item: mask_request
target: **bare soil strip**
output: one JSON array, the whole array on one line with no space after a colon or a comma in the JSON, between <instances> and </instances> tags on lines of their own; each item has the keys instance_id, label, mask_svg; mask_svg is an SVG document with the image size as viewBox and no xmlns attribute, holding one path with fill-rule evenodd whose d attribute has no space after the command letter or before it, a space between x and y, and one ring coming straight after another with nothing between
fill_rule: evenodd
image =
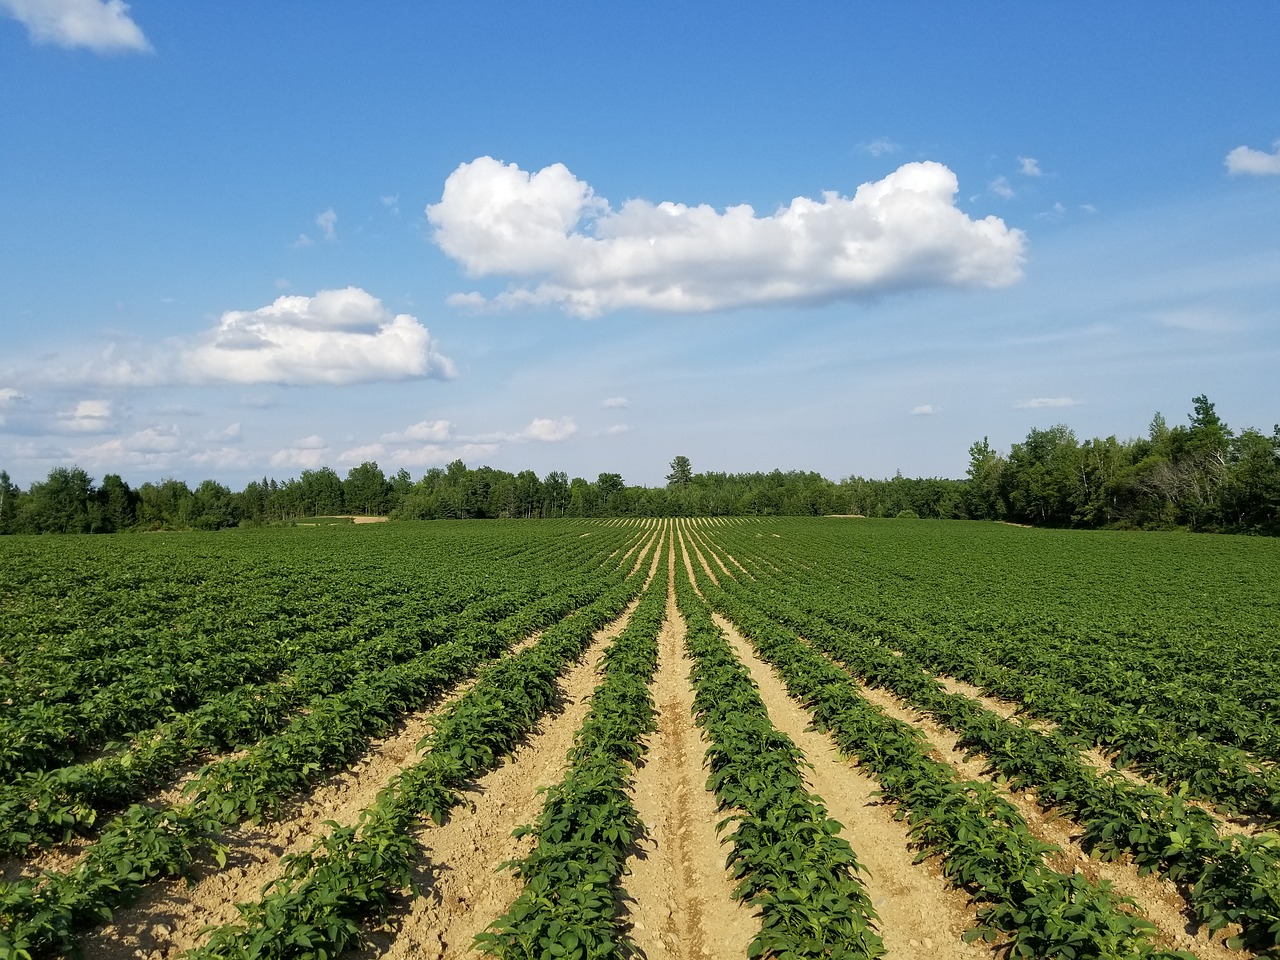
<instances>
[{"instance_id":1,"label":"bare soil strip","mask_svg":"<svg viewBox=\"0 0 1280 960\"><path fill-rule=\"evenodd\" d=\"M1051 866L1062 872L1081 872L1091 880L1108 880L1116 892L1133 898L1144 916L1157 927L1159 942L1170 948L1192 951L1203 960L1238 960L1251 954L1230 950L1223 945L1221 937L1211 941L1204 930L1192 935L1195 924L1186 902L1174 884L1155 875L1140 876L1129 857L1108 863L1091 858L1079 845L1081 829L1068 819L1043 811L1029 794L1010 792L1004 784L984 773L985 765L980 757L966 761L956 747L957 736L885 691L861 686L858 691L885 714L915 727L923 733L938 759L954 768L963 778L994 783L1001 793L1018 808L1035 837L1061 847L1061 851L1050 859Z\"/></svg>"},{"instance_id":2,"label":"bare soil strip","mask_svg":"<svg viewBox=\"0 0 1280 960\"><path fill-rule=\"evenodd\" d=\"M832 817L844 826L841 835L850 843L864 867L863 880L880 919L878 926L890 960L929 960L933 958L989 958L997 955L992 945L964 943L962 933L976 924L976 913L967 896L949 885L934 862L915 864L906 824L893 819L892 809L877 800L878 783L842 757L828 736L809 729L811 718L788 694L776 671L757 656L752 646L726 618L714 613L714 621L724 630L738 657L750 671L774 725L794 741L812 765L807 777L809 788L821 798Z\"/></svg>"},{"instance_id":3,"label":"bare soil strip","mask_svg":"<svg viewBox=\"0 0 1280 960\"><path fill-rule=\"evenodd\" d=\"M528 855L534 839L512 837L515 828L535 821L545 800L539 790L560 780L566 768L567 755L588 710L590 697L599 681L598 664L608 646L625 627L639 602L637 597L617 620L597 632L585 658L560 681L565 702L559 714L545 720L538 732L507 762L467 791L468 809L456 809L449 822L439 827L425 823L415 833L423 854L416 879L426 895L406 902L403 910L371 935L369 948L352 956L400 958L452 958L481 955L472 949L473 938L506 910L524 887L513 871L501 869L503 863ZM658 553L650 566L649 581L657 569Z\"/></svg>"},{"instance_id":4,"label":"bare soil strip","mask_svg":"<svg viewBox=\"0 0 1280 960\"><path fill-rule=\"evenodd\" d=\"M418 759L417 743L430 732L433 719L475 685L475 678L461 683L429 709L412 713L391 735L373 741L364 755L350 768L322 782L281 821L256 825L242 824L229 829L224 838L231 848L225 870L211 865L198 871L194 887L178 883L159 884L147 890L135 906L115 912L114 922L89 933L82 941L85 955L110 960L136 957L139 950L151 960L173 957L200 944L202 928L237 921L236 903L258 899L264 886L281 875L283 855L303 852L330 830L325 821L352 824L391 779ZM511 649L515 653L537 641L536 633Z\"/></svg>"},{"instance_id":5,"label":"bare soil strip","mask_svg":"<svg viewBox=\"0 0 1280 960\"><path fill-rule=\"evenodd\" d=\"M759 928L759 918L752 909L732 899L733 885L724 866L729 850L716 834L715 825L721 818L714 796L706 790L705 744L692 716L693 691L688 679L691 663L684 651L685 624L676 607L673 589L668 595L665 621L659 636L659 659L652 692L657 710L657 732L649 739L647 756L634 778L633 801L649 833L640 851L627 862L631 874L624 881L627 896L624 902L635 942L651 960L701 960L705 957L742 957ZM674 577L674 553L669 554L669 564Z\"/></svg>"}]
</instances>

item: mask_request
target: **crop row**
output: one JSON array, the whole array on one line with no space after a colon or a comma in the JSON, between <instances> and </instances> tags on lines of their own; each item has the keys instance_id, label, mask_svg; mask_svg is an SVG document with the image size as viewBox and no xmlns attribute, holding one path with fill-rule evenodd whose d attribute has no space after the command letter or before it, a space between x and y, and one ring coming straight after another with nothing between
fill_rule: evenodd
<instances>
[{"instance_id":1,"label":"crop row","mask_svg":"<svg viewBox=\"0 0 1280 960\"><path fill-rule=\"evenodd\" d=\"M1161 950L1151 941L1152 925L1132 911L1132 903L1078 874L1064 874L1050 868L1046 858L1055 848L1034 838L1018 811L989 784L958 780L950 767L932 758L915 728L885 716L860 695L850 677L787 629L742 600L706 582L701 585L712 605L733 621L781 675L791 695L807 706L818 729L827 731L842 750L855 757L879 781L883 797L897 806L908 822L921 859L938 855L945 877L980 904L979 925L966 936L1008 940L1007 948L1013 956L1075 960L1086 957L1190 958L1189 954Z\"/></svg>"},{"instance_id":2,"label":"crop row","mask_svg":"<svg viewBox=\"0 0 1280 960\"><path fill-rule=\"evenodd\" d=\"M1056 731L1041 732L988 711L964 695L948 692L920 664L805 612L797 600L806 583L778 576L750 587L729 580L722 583L726 592L795 631L869 685L883 687L960 735L957 747L981 756L1016 789L1034 789L1043 807L1061 809L1084 827L1083 846L1106 860L1128 852L1142 872L1156 870L1181 885L1190 903L1212 934L1230 923L1240 924L1244 933L1230 945L1264 949L1280 945L1280 837L1221 836L1212 817L1177 796L1134 782L1111 771L1099 772L1081 758L1078 745ZM760 586L779 587L784 593L771 593Z\"/></svg>"},{"instance_id":3,"label":"crop row","mask_svg":"<svg viewBox=\"0 0 1280 960\"><path fill-rule=\"evenodd\" d=\"M549 956L600 960L634 955L635 950L615 911L627 859L645 829L628 793L632 770L646 748L641 738L654 730L655 709L649 686L657 666L659 631L663 621L669 582L666 563L660 561L654 577L626 627L614 640L603 657L603 680L592 694L589 712L575 737L566 777L549 789L537 823L516 832L537 837L531 854L512 864L525 886L508 911L476 939L483 951L507 960Z\"/></svg>"},{"instance_id":4,"label":"crop row","mask_svg":"<svg viewBox=\"0 0 1280 960\"><path fill-rule=\"evenodd\" d=\"M802 560L809 568L803 601L839 628L911 655L934 670L969 682L993 695L1018 702L1026 714L1054 722L1069 734L1082 737L1112 754L1118 766L1131 765L1167 787L1232 811L1273 821L1280 820L1280 767L1258 760L1240 748L1206 738L1200 731L1214 709L1203 704L1165 706L1136 702L1117 689L1108 694L1083 692L1062 679L1065 668L1050 676L1033 663L1039 659L1056 664L1056 634L1005 634L992 625L962 632L931 627L927 617L887 611L873 588L868 600L867 573L807 545L789 560L777 555L771 565L784 570ZM1098 653L1079 658L1098 673L1092 689L1099 690L1110 675L1106 647L1100 639ZM1156 689L1168 670L1151 655L1146 690ZM755 564L745 548L742 560L767 582L774 573L765 566ZM1021 650L1017 669L995 661L1012 656L1011 650Z\"/></svg>"},{"instance_id":5,"label":"crop row","mask_svg":"<svg viewBox=\"0 0 1280 960\"><path fill-rule=\"evenodd\" d=\"M265 815L298 790L357 754L372 736L387 729L402 712L429 701L474 671L480 661L499 652L519 632L471 630L387 671L372 674L298 718L280 734L263 741L247 754L209 767L195 783L191 801L157 812L136 804L111 823L76 868L0 887L0 959L73 949L77 929L109 917L113 907L129 902L145 884L157 878L181 876L199 856L219 856L221 827L244 818ZM594 621L627 590L633 578L606 590L598 600L548 630L574 633L580 623ZM515 615L527 632L562 612L540 605ZM573 606L566 590L559 602L565 607Z\"/></svg>"},{"instance_id":6,"label":"crop row","mask_svg":"<svg viewBox=\"0 0 1280 960\"><path fill-rule=\"evenodd\" d=\"M365 612L353 623L350 612L323 631L313 630L288 642L265 642L259 629L177 635L165 628L151 631L149 644L130 644L126 650L104 658L84 658L63 635L51 638L58 651L56 666L41 659L31 666L38 671L40 698L7 712L0 722L0 776L44 769L69 760L77 753L103 745L110 737L139 732L153 723L192 710L251 681L261 682L276 677L306 655L332 653L395 629L402 623L449 615L486 594L485 584L475 577L435 581L440 588L421 599L402 600L386 609ZM279 620L273 616L263 626L277 634ZM580 544L570 550L584 556L589 548ZM14 672L21 674L25 659L20 656ZM573 563L576 557L560 556L558 563ZM525 559L536 570L537 554Z\"/></svg>"},{"instance_id":7,"label":"crop row","mask_svg":"<svg viewBox=\"0 0 1280 960\"><path fill-rule=\"evenodd\" d=\"M215 960L333 956L362 940L362 924L385 917L399 893L413 889L412 868L420 853L412 832L424 815L441 825L462 799L461 792L469 782L491 770L533 730L540 717L556 704L558 675L588 647L595 631L618 615L641 588L646 573L642 569L594 604L547 630L532 647L496 662L470 691L447 710L434 731L420 745L424 757L394 778L353 826L337 828L303 854L284 859L285 871L259 901L241 905L241 923L215 929L191 960Z\"/></svg>"},{"instance_id":8,"label":"crop row","mask_svg":"<svg viewBox=\"0 0 1280 960\"><path fill-rule=\"evenodd\" d=\"M694 710L708 737L709 788L714 789L721 811L733 811L717 828L736 824L730 836L729 866L737 884L734 895L760 910L761 929L747 950L750 957L876 957L884 954L883 944L873 927L877 916L859 876L860 866L852 847L839 834L841 825L829 817L822 802L805 788L801 769L803 754L787 736L774 728L752 680L685 576L677 578L676 597L687 627L686 646L693 660Z\"/></svg>"}]
</instances>

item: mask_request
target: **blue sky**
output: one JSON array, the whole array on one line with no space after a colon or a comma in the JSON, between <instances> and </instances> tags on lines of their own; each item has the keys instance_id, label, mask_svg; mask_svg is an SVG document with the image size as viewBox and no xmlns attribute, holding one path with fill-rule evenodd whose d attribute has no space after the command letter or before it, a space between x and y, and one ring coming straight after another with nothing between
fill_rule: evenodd
<instances>
[{"instance_id":1,"label":"blue sky","mask_svg":"<svg viewBox=\"0 0 1280 960\"><path fill-rule=\"evenodd\" d=\"M678 453L700 470L814 469L828 476L963 476L971 443L985 436L1003 450L1034 428L1065 422L1081 437L1142 435L1156 410L1180 423L1203 392L1232 426L1270 430L1280 414L1280 5L1128 3L1118 8L1013 4L511 4L190 3L0 0L0 466L24 486L67 464L129 480L285 478L321 465L345 472L365 459L415 476L450 461L660 484Z\"/></svg>"}]
</instances>

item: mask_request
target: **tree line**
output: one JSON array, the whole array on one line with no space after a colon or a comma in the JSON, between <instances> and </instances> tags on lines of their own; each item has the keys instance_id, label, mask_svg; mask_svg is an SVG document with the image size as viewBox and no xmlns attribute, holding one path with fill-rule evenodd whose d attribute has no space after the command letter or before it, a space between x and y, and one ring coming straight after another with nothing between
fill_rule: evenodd
<instances>
[{"instance_id":1,"label":"tree line","mask_svg":"<svg viewBox=\"0 0 1280 960\"><path fill-rule=\"evenodd\" d=\"M117 474L107 474L98 485L81 467L57 467L24 492L0 469L0 533L80 533L170 529L205 529L287 523L313 517L360 514L417 520L545 517L830 515L996 520L1047 526L1184 529L1280 535L1280 425L1269 436L1252 429L1233 431L1219 417L1206 397L1198 396L1186 425L1171 426L1157 413L1146 437L1122 441L1113 436L1080 442L1065 424L1035 430L1005 453L996 452L985 438L971 446L968 472L964 479L908 478L830 480L815 472L694 473L688 456L675 457L665 487L628 486L619 473L600 473L594 481L553 470L542 478L530 469L514 473L485 466L470 468L460 461L427 470L416 482L405 469L389 476L373 461L351 468L344 478L328 466L302 471L298 478L255 480L238 492L212 479L191 488L184 480L166 479L132 488Z\"/></svg>"}]
</instances>

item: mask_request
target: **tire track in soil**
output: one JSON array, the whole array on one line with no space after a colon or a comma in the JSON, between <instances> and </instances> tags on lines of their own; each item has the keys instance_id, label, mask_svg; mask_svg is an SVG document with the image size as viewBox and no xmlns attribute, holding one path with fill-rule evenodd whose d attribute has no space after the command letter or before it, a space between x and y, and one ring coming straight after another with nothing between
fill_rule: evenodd
<instances>
[{"instance_id":1,"label":"tire track in soil","mask_svg":"<svg viewBox=\"0 0 1280 960\"><path fill-rule=\"evenodd\" d=\"M980 756L966 761L962 751L956 750L957 735L885 691L867 687L850 678L862 695L886 715L914 727L924 735L936 759L947 764L963 778L990 783L1017 808L1035 837L1061 847L1060 853L1049 855L1048 862L1053 868L1066 873L1081 872L1092 881L1107 880L1117 893L1134 898L1142 914L1156 926L1156 941L1169 948L1191 951L1203 960L1241 960L1253 955L1245 951L1227 949L1221 939L1239 932L1234 926L1219 932L1218 938L1211 941L1204 927L1193 933L1198 926L1186 901L1175 884L1153 873L1141 877L1129 856L1109 863L1093 858L1079 845L1082 829L1067 817L1044 811L1028 792L1011 792L1006 784L985 773L985 764Z\"/></svg>"},{"instance_id":2,"label":"tire track in soil","mask_svg":"<svg viewBox=\"0 0 1280 960\"><path fill-rule=\"evenodd\" d=\"M500 865L529 854L535 838L513 838L515 828L536 821L545 800L539 789L560 781L567 767L567 756L589 708L591 696L599 682L598 670L601 658L613 639L624 630L640 600L637 596L617 619L597 632L584 658L561 679L562 707L557 715L545 718L533 736L505 762L464 793L465 807L456 808L446 825L422 824L414 832L421 854L414 878L426 894L402 902L402 908L383 926L370 932L368 948L348 953L351 958L422 958L436 960L483 956L472 947L474 937L505 912L524 887L514 872ZM655 554L644 587L648 589L661 554Z\"/></svg>"},{"instance_id":3,"label":"tire track in soil","mask_svg":"<svg viewBox=\"0 0 1280 960\"><path fill-rule=\"evenodd\" d=\"M756 911L732 898L733 883L723 865L730 849L718 837L714 826L722 817L713 794L706 789L705 743L692 715L693 691L688 677L692 664L684 650L685 628L671 586L659 638L659 659L652 690L658 731L649 738L647 754L633 781L633 802L648 830L638 853L628 860L629 875L624 880L624 909L631 926L631 938L650 960L687 960L742 956L761 925ZM669 571L674 582L675 556L668 547Z\"/></svg>"},{"instance_id":4,"label":"tire track in soil","mask_svg":"<svg viewBox=\"0 0 1280 960\"><path fill-rule=\"evenodd\" d=\"M950 886L933 860L916 865L906 823L894 820L892 808L878 800L879 783L856 767L856 761L843 759L829 736L809 729L812 719L789 695L775 669L760 659L751 645L726 618L715 612L712 617L725 634L741 662L748 668L775 727L793 739L813 768L806 772L807 785L824 802L830 816L844 826L839 834L850 843L864 868L862 879L879 917L877 928L885 944L887 960L929 960L935 958L958 960L985 960L999 955L993 945L964 943L962 933L977 923L976 911L965 894Z\"/></svg>"}]
</instances>

